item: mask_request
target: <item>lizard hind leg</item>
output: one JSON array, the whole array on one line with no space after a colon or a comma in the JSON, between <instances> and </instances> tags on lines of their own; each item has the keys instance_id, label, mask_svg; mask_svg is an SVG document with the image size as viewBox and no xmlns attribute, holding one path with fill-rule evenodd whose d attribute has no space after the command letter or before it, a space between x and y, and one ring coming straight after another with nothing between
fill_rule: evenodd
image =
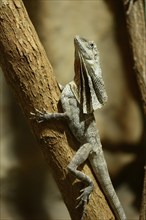
<instances>
[{"instance_id":1,"label":"lizard hind leg","mask_svg":"<svg viewBox=\"0 0 146 220\"><path fill-rule=\"evenodd\" d=\"M76 199L80 201L76 207L77 208L82 205L83 205L83 211L82 220L86 209L86 204L88 203L89 197L91 193L93 190L93 183L91 179L86 175L82 172L76 169L82 164L83 164L88 157L92 149L92 146L88 143L84 144L83 144L78 150L71 161L68 166L68 170L75 175L77 179L81 180L83 182L87 185L84 189L81 190L81 195Z\"/></svg>"}]
</instances>

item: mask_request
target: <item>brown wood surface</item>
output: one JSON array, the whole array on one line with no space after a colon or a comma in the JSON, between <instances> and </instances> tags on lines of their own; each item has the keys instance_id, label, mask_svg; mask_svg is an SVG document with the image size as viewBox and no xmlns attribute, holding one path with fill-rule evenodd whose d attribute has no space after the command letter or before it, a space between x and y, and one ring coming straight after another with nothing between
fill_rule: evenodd
<instances>
[{"instance_id":1,"label":"brown wood surface","mask_svg":"<svg viewBox=\"0 0 146 220\"><path fill-rule=\"evenodd\" d=\"M146 28L144 10L144 1L142 0L132 0L126 1L128 0L123 0L125 7L127 27L129 34L129 38L131 46L133 57L134 62L133 71L136 74L137 80L141 94L142 100L142 104L144 109L145 115L146 113L146 55L145 51L146 47L145 48L146 42Z\"/></svg>"},{"instance_id":2,"label":"brown wood surface","mask_svg":"<svg viewBox=\"0 0 146 220\"><path fill-rule=\"evenodd\" d=\"M129 33L129 37L133 56L134 64L134 72L136 75L142 100L142 106L144 110L144 114L146 117L146 31L145 14L145 9L144 2L146 1L140 0L132 0L126 1L128 0L123 0L125 7L127 27ZM140 220L145 220L146 218L146 195L145 191L146 183L145 184L146 178L146 173L145 171L144 177L143 192L141 209L140 214Z\"/></svg>"},{"instance_id":3,"label":"brown wood surface","mask_svg":"<svg viewBox=\"0 0 146 220\"><path fill-rule=\"evenodd\" d=\"M21 108L24 113L37 140L53 172L56 181L62 194L64 200L70 213L72 219L76 220L80 219L82 209L74 209L77 204L76 197L79 196L79 190L84 187L82 184L75 180L73 176L68 173L66 168L74 153L74 151L78 144L71 134L66 123L64 122L54 121L47 123L42 123L38 124L35 120L30 120L30 112L34 112L35 108L43 111L43 109L49 112L53 112L62 111L59 102L60 92L55 79L52 68L46 56L46 54L40 42L32 24L21 0L0 0L0 63L6 79L16 96ZM89 167L86 164L82 170L93 179L95 187L89 202L85 219L100 219L115 219Z\"/></svg>"}]
</instances>

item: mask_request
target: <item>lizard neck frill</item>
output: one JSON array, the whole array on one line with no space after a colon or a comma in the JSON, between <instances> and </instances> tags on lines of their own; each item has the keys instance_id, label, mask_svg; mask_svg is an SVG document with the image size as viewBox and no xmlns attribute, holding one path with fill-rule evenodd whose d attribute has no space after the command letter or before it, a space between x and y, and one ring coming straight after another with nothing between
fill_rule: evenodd
<instances>
[{"instance_id":1,"label":"lizard neck frill","mask_svg":"<svg viewBox=\"0 0 146 220\"><path fill-rule=\"evenodd\" d=\"M100 94L100 88L98 88L97 80L98 81L100 82L102 78L99 77L99 80L97 73L95 76L95 71L90 64L86 63L86 62L80 53L76 54L78 52L75 52L75 60L74 67L75 71L74 82L74 86L72 86L72 89L76 98L81 105L82 105L83 113L87 114L91 113L95 110L102 107L103 104L106 97L103 83L102 81L99 85L103 86L103 92L104 93ZM103 96L105 96L104 99L103 101Z\"/></svg>"}]
</instances>

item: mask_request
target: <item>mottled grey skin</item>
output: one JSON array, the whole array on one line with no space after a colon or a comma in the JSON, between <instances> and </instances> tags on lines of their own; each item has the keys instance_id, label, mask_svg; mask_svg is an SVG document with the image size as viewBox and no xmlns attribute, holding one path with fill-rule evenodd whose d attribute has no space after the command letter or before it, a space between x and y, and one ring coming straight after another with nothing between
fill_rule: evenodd
<instances>
[{"instance_id":1,"label":"mottled grey skin","mask_svg":"<svg viewBox=\"0 0 146 220\"><path fill-rule=\"evenodd\" d=\"M84 204L84 212L85 210L85 206L89 198L89 196L93 189L93 184L91 179L87 176L81 172L76 169L81 164L88 158L99 182L104 193L113 210L117 220L125 220L126 218L125 214L113 187L110 179L103 153L99 135L97 131L95 119L93 113L87 114L82 114L82 109L80 105L76 99L71 89L71 85L67 84L62 91L61 100L62 105L64 112L66 112L70 129L81 145L79 149L76 153L74 157L68 166L69 170L79 179L83 181L89 185L83 190L83 192L80 197L80 201L79 205Z\"/></svg>"},{"instance_id":2,"label":"mottled grey skin","mask_svg":"<svg viewBox=\"0 0 146 220\"><path fill-rule=\"evenodd\" d=\"M67 84L63 89L61 95L61 100L63 111L65 113L43 113L37 110L36 109L36 113L30 113L36 117L38 122L41 122L45 120L55 119L63 119L67 120L69 125L70 129L76 138L80 143L80 147L71 161L68 166L69 171L73 173L75 176L86 184L86 187L82 190L82 194L77 198L79 202L78 206L83 205L83 213L81 219L83 220L87 202L91 193L93 189L93 183L91 179L81 171L77 170L78 166L80 166L88 158L90 162L95 174L106 197L112 208L117 220L126 220L125 214L117 196L111 182L104 157L101 144L99 135L97 131L95 119L93 114L95 110L103 106L106 101L107 101L107 97L102 76L99 60L99 56L96 45L91 41L87 41L86 39L76 36L74 40L75 48L75 75L74 80Z\"/></svg>"}]
</instances>

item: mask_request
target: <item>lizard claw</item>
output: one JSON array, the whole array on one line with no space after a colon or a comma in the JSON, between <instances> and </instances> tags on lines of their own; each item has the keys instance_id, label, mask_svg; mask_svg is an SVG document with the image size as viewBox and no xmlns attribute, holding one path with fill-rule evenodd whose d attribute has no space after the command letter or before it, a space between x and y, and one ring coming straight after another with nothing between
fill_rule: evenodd
<instances>
[{"instance_id":1,"label":"lizard claw","mask_svg":"<svg viewBox=\"0 0 146 220\"><path fill-rule=\"evenodd\" d=\"M44 114L46 114L37 109L35 109L35 114L34 112L30 112L31 117L30 118L31 120L35 120L39 123L43 122L44 120ZM43 108L44 112L45 112L45 111Z\"/></svg>"},{"instance_id":2,"label":"lizard claw","mask_svg":"<svg viewBox=\"0 0 146 220\"><path fill-rule=\"evenodd\" d=\"M79 191L82 192L80 196L76 198L78 199L76 200L80 200L80 201L76 207L77 208L81 206L82 204L85 209L86 204L88 203L90 194L92 190L91 190L90 186L85 188Z\"/></svg>"},{"instance_id":3,"label":"lizard claw","mask_svg":"<svg viewBox=\"0 0 146 220\"><path fill-rule=\"evenodd\" d=\"M83 206L83 209L85 209L87 202L88 201L81 200L80 201L75 208L77 209L78 208L81 206Z\"/></svg>"},{"instance_id":4,"label":"lizard claw","mask_svg":"<svg viewBox=\"0 0 146 220\"><path fill-rule=\"evenodd\" d=\"M39 110L35 108L35 111L40 114L41 114L43 113ZM44 109L43 108L43 110L44 110Z\"/></svg>"},{"instance_id":5,"label":"lizard claw","mask_svg":"<svg viewBox=\"0 0 146 220\"><path fill-rule=\"evenodd\" d=\"M75 207L77 208L81 206L83 207L82 215L81 220L85 219L84 218L84 216L86 212L86 206L89 200L89 197L93 189L93 186L91 185L79 191L82 192L80 196L76 198L78 199L76 200L80 200L77 206Z\"/></svg>"},{"instance_id":6,"label":"lizard claw","mask_svg":"<svg viewBox=\"0 0 146 220\"><path fill-rule=\"evenodd\" d=\"M79 191L83 193L76 199L79 200L80 200L77 206L75 207L78 208L81 206L83 207L83 209L81 219L82 220L84 219L84 216L86 212L86 206L88 202L89 198L89 194L87 193L86 188Z\"/></svg>"}]
</instances>

